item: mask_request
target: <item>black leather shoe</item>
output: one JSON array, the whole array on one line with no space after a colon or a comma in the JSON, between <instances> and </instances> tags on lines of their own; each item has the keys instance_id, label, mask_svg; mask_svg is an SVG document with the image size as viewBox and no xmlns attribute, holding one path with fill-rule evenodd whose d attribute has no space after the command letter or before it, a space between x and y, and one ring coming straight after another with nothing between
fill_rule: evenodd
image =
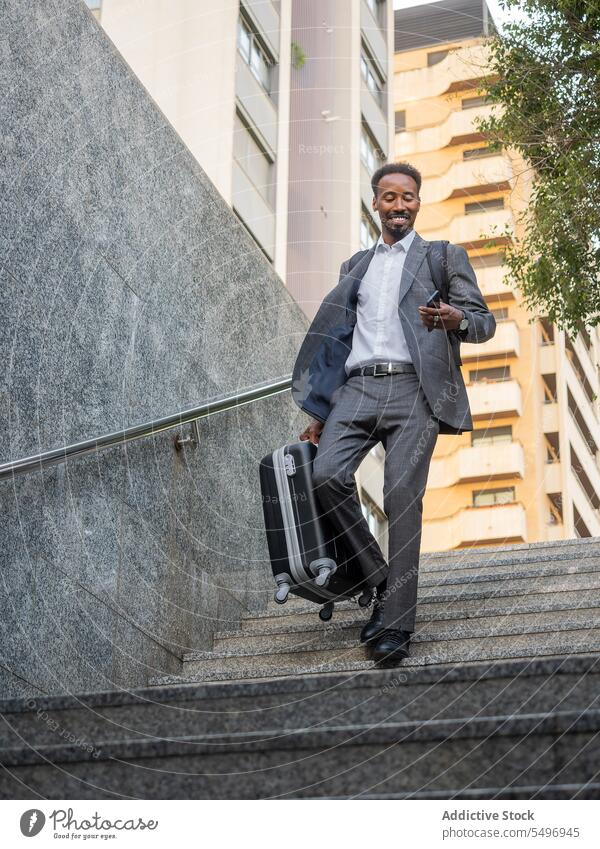
<instances>
[{"instance_id":1,"label":"black leather shoe","mask_svg":"<svg viewBox=\"0 0 600 849\"><path fill-rule=\"evenodd\" d=\"M408 656L409 652L411 633L406 631L388 629L381 634L373 650L373 658L375 662L384 665L397 665Z\"/></svg>"},{"instance_id":2,"label":"black leather shoe","mask_svg":"<svg viewBox=\"0 0 600 849\"><path fill-rule=\"evenodd\" d=\"M374 600L373 607L370 619L363 627L360 634L360 641L364 644L370 645L377 641L384 631L383 622L383 605L380 601Z\"/></svg>"}]
</instances>

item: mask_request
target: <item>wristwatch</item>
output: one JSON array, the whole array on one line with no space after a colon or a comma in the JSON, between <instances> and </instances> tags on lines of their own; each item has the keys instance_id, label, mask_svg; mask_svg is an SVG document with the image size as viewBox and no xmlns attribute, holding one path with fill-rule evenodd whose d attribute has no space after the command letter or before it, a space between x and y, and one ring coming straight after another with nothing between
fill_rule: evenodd
<instances>
[{"instance_id":1,"label":"wristwatch","mask_svg":"<svg viewBox=\"0 0 600 849\"><path fill-rule=\"evenodd\" d=\"M458 333L463 337L467 335L469 326L469 322L463 310L463 317L457 329Z\"/></svg>"}]
</instances>

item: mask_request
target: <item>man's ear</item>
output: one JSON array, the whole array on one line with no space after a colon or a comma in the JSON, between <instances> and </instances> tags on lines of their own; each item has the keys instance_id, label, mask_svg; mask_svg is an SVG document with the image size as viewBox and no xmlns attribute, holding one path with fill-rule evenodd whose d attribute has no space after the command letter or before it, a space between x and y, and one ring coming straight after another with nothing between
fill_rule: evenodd
<instances>
[{"instance_id":1,"label":"man's ear","mask_svg":"<svg viewBox=\"0 0 600 849\"><path fill-rule=\"evenodd\" d=\"M374 195L372 199L372 207L373 211L377 211L376 196Z\"/></svg>"}]
</instances>

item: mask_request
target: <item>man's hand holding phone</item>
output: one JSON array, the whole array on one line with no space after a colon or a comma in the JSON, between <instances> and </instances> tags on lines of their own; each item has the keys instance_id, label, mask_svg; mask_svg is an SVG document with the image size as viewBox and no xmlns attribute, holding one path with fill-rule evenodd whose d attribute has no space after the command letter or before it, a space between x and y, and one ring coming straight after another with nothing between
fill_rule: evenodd
<instances>
[{"instance_id":1,"label":"man's hand holding phone","mask_svg":"<svg viewBox=\"0 0 600 849\"><path fill-rule=\"evenodd\" d=\"M458 328L463 318L463 312L441 301L440 293L436 290L428 298L425 306L419 306L419 311L422 322L427 328L429 333L433 329L454 330Z\"/></svg>"}]
</instances>

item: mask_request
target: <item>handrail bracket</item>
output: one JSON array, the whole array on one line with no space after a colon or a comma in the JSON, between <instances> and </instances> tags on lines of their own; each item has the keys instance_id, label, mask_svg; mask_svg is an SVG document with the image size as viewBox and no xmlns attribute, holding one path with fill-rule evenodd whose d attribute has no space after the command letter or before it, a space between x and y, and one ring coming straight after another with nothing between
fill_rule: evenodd
<instances>
[{"instance_id":1,"label":"handrail bracket","mask_svg":"<svg viewBox=\"0 0 600 849\"><path fill-rule=\"evenodd\" d=\"M195 419L190 422L189 421L191 433L186 437L184 439L179 431L174 434L174 447L179 453L184 447L197 448L200 440L198 425L198 420Z\"/></svg>"}]
</instances>

